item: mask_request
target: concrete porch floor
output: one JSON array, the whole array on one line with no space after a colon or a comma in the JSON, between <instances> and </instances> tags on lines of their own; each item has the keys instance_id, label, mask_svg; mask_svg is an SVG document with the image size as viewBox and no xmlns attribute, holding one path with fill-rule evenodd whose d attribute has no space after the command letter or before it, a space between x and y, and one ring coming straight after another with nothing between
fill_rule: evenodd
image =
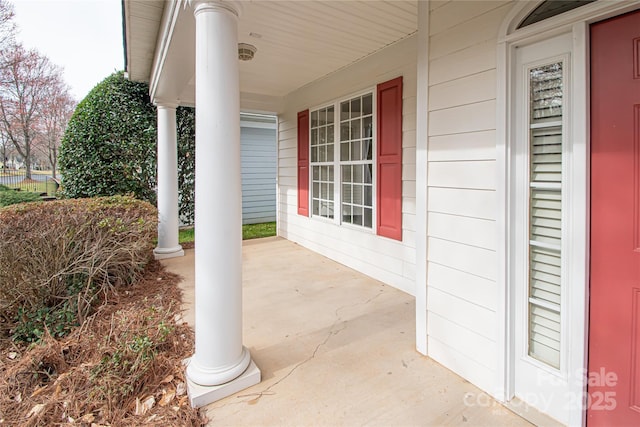
<instances>
[{"instance_id":1,"label":"concrete porch floor","mask_svg":"<svg viewBox=\"0 0 640 427\"><path fill-rule=\"evenodd\" d=\"M415 350L415 306L413 297L281 238L269 238L243 242L244 343L262 372L262 383L205 407L211 426L280 426L284 425L345 426L367 425L402 426L527 426L531 424L493 400L473 385ZM162 261L167 268L183 277L185 319L193 326L194 250L186 250L185 256Z\"/></svg>"}]
</instances>

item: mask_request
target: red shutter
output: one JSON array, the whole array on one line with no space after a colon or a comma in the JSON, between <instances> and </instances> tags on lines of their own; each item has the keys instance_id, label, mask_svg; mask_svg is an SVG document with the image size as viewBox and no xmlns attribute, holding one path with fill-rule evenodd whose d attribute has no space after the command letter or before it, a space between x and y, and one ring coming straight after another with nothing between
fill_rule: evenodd
<instances>
[{"instance_id":1,"label":"red shutter","mask_svg":"<svg viewBox=\"0 0 640 427\"><path fill-rule=\"evenodd\" d=\"M309 129L309 109L298 113L297 124L298 148L298 165L297 169L298 179L298 215L309 216Z\"/></svg>"},{"instance_id":2,"label":"red shutter","mask_svg":"<svg viewBox=\"0 0 640 427\"><path fill-rule=\"evenodd\" d=\"M377 143L378 147L377 168L377 234L383 236L402 241L402 76L390 81L382 83L377 86Z\"/></svg>"}]
</instances>

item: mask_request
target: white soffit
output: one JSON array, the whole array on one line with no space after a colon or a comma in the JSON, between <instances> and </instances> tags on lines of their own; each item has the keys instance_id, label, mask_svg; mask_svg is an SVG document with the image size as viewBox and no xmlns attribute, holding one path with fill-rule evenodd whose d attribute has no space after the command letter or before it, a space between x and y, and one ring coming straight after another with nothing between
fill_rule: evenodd
<instances>
[{"instance_id":1,"label":"white soffit","mask_svg":"<svg viewBox=\"0 0 640 427\"><path fill-rule=\"evenodd\" d=\"M417 1L271 1L243 2L243 10L239 20L238 41L251 44L258 48L253 61L239 61L241 92L256 97L282 97L295 90L357 61L416 32L417 28ZM162 99L179 99L182 104L194 104L195 22L191 8L181 5L169 48L158 78L155 96ZM132 57L130 66L132 78L140 80L149 80L151 65L141 67L142 57L136 63ZM132 36L146 37L147 33L143 31L144 23L142 19L133 20L133 14L129 19L132 26L142 26L131 31ZM138 54L135 43L128 48L131 55ZM157 28L162 17L156 17Z\"/></svg>"},{"instance_id":2,"label":"white soffit","mask_svg":"<svg viewBox=\"0 0 640 427\"><path fill-rule=\"evenodd\" d=\"M124 4L126 19L125 33L127 52L125 52L127 60L127 70L131 79L137 81L148 81L150 75L156 47L156 42L164 8L164 2L156 0L137 0L133 1L125 1Z\"/></svg>"}]
</instances>

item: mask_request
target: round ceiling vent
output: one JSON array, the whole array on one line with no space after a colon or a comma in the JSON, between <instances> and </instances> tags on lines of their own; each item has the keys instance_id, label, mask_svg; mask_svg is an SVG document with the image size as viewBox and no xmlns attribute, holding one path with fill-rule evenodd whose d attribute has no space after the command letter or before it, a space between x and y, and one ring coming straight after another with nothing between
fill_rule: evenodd
<instances>
[{"instance_id":1,"label":"round ceiling vent","mask_svg":"<svg viewBox=\"0 0 640 427\"><path fill-rule=\"evenodd\" d=\"M247 61L252 60L254 56L257 49L256 47L250 44L244 43L239 43L238 46L238 55L239 59L243 61Z\"/></svg>"}]
</instances>

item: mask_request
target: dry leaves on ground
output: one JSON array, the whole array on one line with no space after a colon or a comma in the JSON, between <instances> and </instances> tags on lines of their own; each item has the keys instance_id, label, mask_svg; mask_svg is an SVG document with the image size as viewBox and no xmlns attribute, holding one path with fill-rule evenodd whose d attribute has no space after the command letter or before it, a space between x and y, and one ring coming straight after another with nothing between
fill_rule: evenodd
<instances>
[{"instance_id":1,"label":"dry leaves on ground","mask_svg":"<svg viewBox=\"0 0 640 427\"><path fill-rule=\"evenodd\" d=\"M159 263L153 262L146 272L144 278L131 286L115 288L106 298L106 303L69 335L61 339L55 339L47 334L40 344L21 348L7 339L0 342L0 425L94 425L127 426L131 425L184 426L204 425L205 419L197 410L191 408L186 395L183 361L193 351L193 331L179 319L181 293L177 285L179 277L165 271Z\"/></svg>"}]
</instances>

